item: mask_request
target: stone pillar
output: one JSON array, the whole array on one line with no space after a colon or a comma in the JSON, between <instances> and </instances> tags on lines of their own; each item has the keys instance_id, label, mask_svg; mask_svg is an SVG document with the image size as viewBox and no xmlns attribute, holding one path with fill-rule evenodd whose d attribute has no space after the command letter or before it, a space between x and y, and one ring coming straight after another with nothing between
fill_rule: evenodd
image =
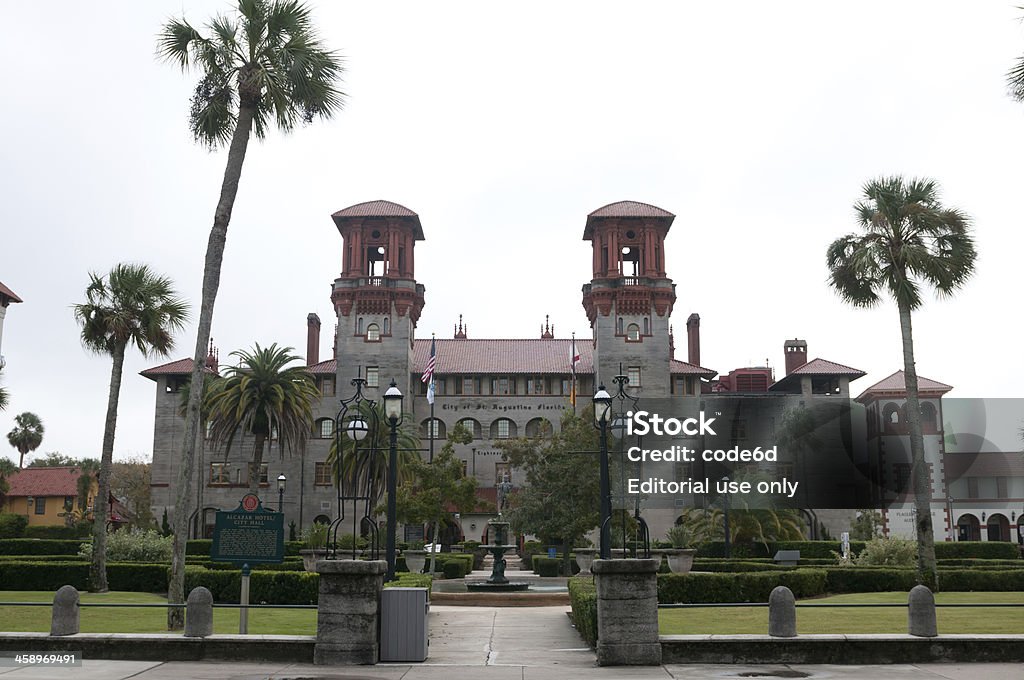
<instances>
[{"instance_id":1,"label":"stone pillar","mask_svg":"<svg viewBox=\"0 0 1024 680\"><path fill-rule=\"evenodd\" d=\"M185 637L205 637L213 634L213 599L212 594L207 588L200 586L193 589L189 594L187 598L186 618L184 634Z\"/></svg>"},{"instance_id":2,"label":"stone pillar","mask_svg":"<svg viewBox=\"0 0 1024 680\"><path fill-rule=\"evenodd\" d=\"M784 586L776 586L769 596L769 626L768 635L774 637L793 637L797 636L796 621L795 598L790 589Z\"/></svg>"},{"instance_id":3,"label":"stone pillar","mask_svg":"<svg viewBox=\"0 0 1024 680\"><path fill-rule=\"evenodd\" d=\"M59 636L74 635L79 633L80 612L79 605L79 593L75 587L68 585L63 585L55 594L52 607L51 636Z\"/></svg>"},{"instance_id":4,"label":"stone pillar","mask_svg":"<svg viewBox=\"0 0 1024 680\"><path fill-rule=\"evenodd\" d=\"M376 664L379 659L379 622L380 600L387 563L382 560L371 561L351 560L318 560L315 568L319 574L319 591L317 632L313 663L321 665L360 664Z\"/></svg>"},{"instance_id":5,"label":"stone pillar","mask_svg":"<svg viewBox=\"0 0 1024 680\"><path fill-rule=\"evenodd\" d=\"M922 637L933 637L937 636L936 614L934 597L931 591L924 585L917 585L910 592L908 606L908 631L910 635Z\"/></svg>"},{"instance_id":6,"label":"stone pillar","mask_svg":"<svg viewBox=\"0 0 1024 680\"><path fill-rule=\"evenodd\" d=\"M597 649L598 664L602 666L621 665L660 665L662 657L658 634L657 573L660 563L655 559L624 559L602 560L595 560L591 568L595 576L597 591L598 640Z\"/></svg>"}]
</instances>

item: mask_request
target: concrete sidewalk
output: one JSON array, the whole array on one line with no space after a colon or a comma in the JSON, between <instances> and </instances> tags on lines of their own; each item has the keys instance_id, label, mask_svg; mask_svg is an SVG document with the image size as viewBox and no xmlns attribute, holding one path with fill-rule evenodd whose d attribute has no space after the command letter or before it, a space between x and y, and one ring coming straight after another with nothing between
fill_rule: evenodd
<instances>
[{"instance_id":1,"label":"concrete sidewalk","mask_svg":"<svg viewBox=\"0 0 1024 680\"><path fill-rule=\"evenodd\" d=\"M428 660L421 664L383 664L359 667L327 667L304 664L256 664L217 662L162 662L85 660L80 668L0 668L0 680L279 680L313 678L408 680L456 680L462 677L483 680L582 680L586 678L657 679L800 678L850 680L1023 680L1024 670L1017 664L943 664L868 666L703 665L597 668L593 651L586 647L570 624L566 607L513 608L432 606L430 617L430 648Z\"/></svg>"}]
</instances>

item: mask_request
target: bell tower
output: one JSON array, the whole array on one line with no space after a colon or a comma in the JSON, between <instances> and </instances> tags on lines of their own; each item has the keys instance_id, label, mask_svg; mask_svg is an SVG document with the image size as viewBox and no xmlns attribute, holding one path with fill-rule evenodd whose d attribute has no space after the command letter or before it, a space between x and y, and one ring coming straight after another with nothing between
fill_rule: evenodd
<instances>
[{"instance_id":1,"label":"bell tower","mask_svg":"<svg viewBox=\"0 0 1024 680\"><path fill-rule=\"evenodd\" d=\"M667 396L670 392L670 363L671 356L669 319L676 299L675 286L665 273L664 240L675 216L660 208L639 202L623 201L604 206L588 215L583 239L593 242L593 280L583 287L583 304L593 329L596 379L610 389L611 379L620 372L630 377L629 387L635 394L651 397Z\"/></svg>"},{"instance_id":2,"label":"bell tower","mask_svg":"<svg viewBox=\"0 0 1024 680\"><path fill-rule=\"evenodd\" d=\"M342 393L358 372L368 381L366 391L368 398L380 398L393 378L404 395L412 395L410 378L413 361L414 330L424 304L424 286L416 282L414 276L414 243L425 239L417 213L390 201L379 200L354 205L334 213L332 217L343 239L342 273L333 285L332 300L338 318L336 344L337 383Z\"/></svg>"}]
</instances>

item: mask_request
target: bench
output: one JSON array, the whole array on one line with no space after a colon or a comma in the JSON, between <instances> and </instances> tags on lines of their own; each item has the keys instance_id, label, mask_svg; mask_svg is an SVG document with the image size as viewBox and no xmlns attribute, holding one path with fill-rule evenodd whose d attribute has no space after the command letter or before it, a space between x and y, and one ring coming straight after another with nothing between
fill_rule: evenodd
<instances>
[{"instance_id":1,"label":"bench","mask_svg":"<svg viewBox=\"0 0 1024 680\"><path fill-rule=\"evenodd\" d=\"M773 558L776 565L781 566L797 566L800 556L800 550L778 550Z\"/></svg>"}]
</instances>

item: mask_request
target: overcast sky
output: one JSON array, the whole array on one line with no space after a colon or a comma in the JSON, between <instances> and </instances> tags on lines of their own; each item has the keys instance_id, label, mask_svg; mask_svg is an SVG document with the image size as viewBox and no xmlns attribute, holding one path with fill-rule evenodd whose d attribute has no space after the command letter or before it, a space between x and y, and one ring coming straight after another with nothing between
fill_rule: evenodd
<instances>
[{"instance_id":1,"label":"overcast sky","mask_svg":"<svg viewBox=\"0 0 1024 680\"><path fill-rule=\"evenodd\" d=\"M781 376L783 340L806 338L810 354L867 371L852 387L855 394L902 367L897 311L891 302L869 312L846 307L826 285L825 249L831 240L856 229L852 207L867 179L894 173L938 179L943 201L972 215L979 249L978 274L954 300L930 300L914 319L919 374L953 385L955 397L1021 397L1021 281L1024 108L1006 94L1005 73L1024 48L1019 2L929 2L783 3L413 2L313 3L324 42L345 55L347 106L335 119L251 143L230 228L212 334L225 362L232 350L275 342L305 350L305 315L316 311L325 322L321 356L329 356L334 322L329 289L340 271L342 242L329 214L352 204L381 198L397 202L419 213L427 240L417 244L417 279L427 287L418 337L448 337L462 312L471 338L537 337L548 313L559 337L590 336L579 288L591 278L589 243L581 240L587 213L611 202L636 199L678 215L666 242L666 268L678 287L673 322L680 337L691 311L702 318L702 364L720 372L768 361ZM198 316L203 259L226 156L192 143L187 118L194 77L155 59L155 35L167 17L182 15L198 26L229 2L5 3L0 58L5 105L0 108L0 279L26 301L9 307L2 339L10 406L0 416L2 434L20 411L36 411L47 426L41 449L80 457L100 454L110 361L83 350L70 306L83 298L89 271L105 272L120 261L144 262L173 279ZM137 372L168 360L128 354L114 457L151 456L155 385ZM170 358L192 356L196 331L191 323Z\"/></svg>"}]
</instances>

